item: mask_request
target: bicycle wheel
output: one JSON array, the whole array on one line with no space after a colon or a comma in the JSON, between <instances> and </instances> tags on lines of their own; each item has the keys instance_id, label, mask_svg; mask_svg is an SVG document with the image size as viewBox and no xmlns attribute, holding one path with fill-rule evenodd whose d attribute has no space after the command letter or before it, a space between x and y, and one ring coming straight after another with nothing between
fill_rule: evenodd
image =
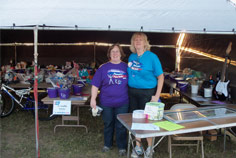
<instances>
[{"instance_id":1,"label":"bicycle wheel","mask_svg":"<svg viewBox=\"0 0 236 158\"><path fill-rule=\"evenodd\" d=\"M14 107L15 107L14 101L8 94L3 91L0 92L1 94L0 100L1 112L1 118L5 117L9 115L14 111Z\"/></svg>"},{"instance_id":2,"label":"bicycle wheel","mask_svg":"<svg viewBox=\"0 0 236 158\"><path fill-rule=\"evenodd\" d=\"M53 119L57 117L56 115L52 115L53 111L53 105L46 104L42 104L44 103L40 100L47 96L47 93L39 93L38 98L39 102L38 100L38 119L41 121L48 121ZM33 104L30 106L34 107L35 102L34 101L30 104ZM35 110L32 110L33 115L35 116Z\"/></svg>"}]
</instances>

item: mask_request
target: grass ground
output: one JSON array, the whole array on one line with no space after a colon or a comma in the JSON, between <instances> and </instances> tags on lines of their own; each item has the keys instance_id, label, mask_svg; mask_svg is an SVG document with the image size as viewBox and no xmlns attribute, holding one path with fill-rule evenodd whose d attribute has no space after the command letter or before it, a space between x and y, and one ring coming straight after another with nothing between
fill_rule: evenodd
<instances>
[{"instance_id":1,"label":"grass ground","mask_svg":"<svg viewBox=\"0 0 236 158\"><path fill-rule=\"evenodd\" d=\"M39 141L40 157L45 158L112 158L118 157L118 151L115 145L109 153L102 153L101 150L103 146L103 123L100 117L92 117L88 108L81 108L80 112L81 124L87 125L89 133L86 133L84 128L65 128L59 127L54 135L54 126L61 123L61 118L59 117L51 121L39 122ZM36 157L35 150L35 123L31 113L24 111L18 111L5 118L1 119L0 126L1 141L0 142L0 158L31 158ZM223 137L218 137L217 141L212 142L206 139L204 140L205 158L236 158L236 142L234 137L232 141L227 141L225 153L223 150ZM195 147L175 147L173 150L173 158L200 158L201 154L196 152ZM168 158L169 156L167 149L167 139L165 138L155 150L154 158Z\"/></svg>"}]
</instances>

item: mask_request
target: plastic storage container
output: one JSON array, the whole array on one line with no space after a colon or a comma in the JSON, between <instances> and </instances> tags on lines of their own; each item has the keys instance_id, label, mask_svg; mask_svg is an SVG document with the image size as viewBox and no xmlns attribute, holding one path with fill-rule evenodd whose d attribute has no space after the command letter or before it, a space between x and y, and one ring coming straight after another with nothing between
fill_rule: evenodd
<instances>
[{"instance_id":1,"label":"plastic storage container","mask_svg":"<svg viewBox=\"0 0 236 158\"><path fill-rule=\"evenodd\" d=\"M73 90L73 94L76 95L81 95L82 89L84 86L83 84L74 84L76 85L72 85Z\"/></svg>"},{"instance_id":2,"label":"plastic storage container","mask_svg":"<svg viewBox=\"0 0 236 158\"><path fill-rule=\"evenodd\" d=\"M178 86L180 90L180 91L185 92L187 91L188 86L188 82L178 82Z\"/></svg>"},{"instance_id":3,"label":"plastic storage container","mask_svg":"<svg viewBox=\"0 0 236 158\"><path fill-rule=\"evenodd\" d=\"M47 88L47 91L49 98L54 98L58 97L58 89L57 88L49 87L51 88Z\"/></svg>"},{"instance_id":4,"label":"plastic storage container","mask_svg":"<svg viewBox=\"0 0 236 158\"><path fill-rule=\"evenodd\" d=\"M150 120L162 120L163 118L164 108L165 104L160 102L147 102L145 106L144 114L146 114L146 117Z\"/></svg>"},{"instance_id":5,"label":"plastic storage container","mask_svg":"<svg viewBox=\"0 0 236 158\"><path fill-rule=\"evenodd\" d=\"M68 88L60 88L59 91L59 95L60 99L68 99L70 95L70 89Z\"/></svg>"}]
</instances>

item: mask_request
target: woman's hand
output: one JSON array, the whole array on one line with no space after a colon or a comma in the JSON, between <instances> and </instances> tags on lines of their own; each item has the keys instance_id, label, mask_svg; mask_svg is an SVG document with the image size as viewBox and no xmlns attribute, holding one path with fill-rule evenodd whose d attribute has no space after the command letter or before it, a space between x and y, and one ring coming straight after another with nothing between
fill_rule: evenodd
<instances>
[{"instance_id":1,"label":"woman's hand","mask_svg":"<svg viewBox=\"0 0 236 158\"><path fill-rule=\"evenodd\" d=\"M157 87L156 94L153 96L152 97L151 102L158 102L160 97L161 92L164 82L164 75L162 74L157 77L158 81L158 86Z\"/></svg>"},{"instance_id":2,"label":"woman's hand","mask_svg":"<svg viewBox=\"0 0 236 158\"><path fill-rule=\"evenodd\" d=\"M91 108L97 109L96 108L96 104L97 106L96 100L98 92L98 88L96 86L92 85L91 92L91 97L90 104Z\"/></svg>"},{"instance_id":3,"label":"woman's hand","mask_svg":"<svg viewBox=\"0 0 236 158\"><path fill-rule=\"evenodd\" d=\"M151 101L152 102L158 102L159 98L160 97L155 96L152 96Z\"/></svg>"},{"instance_id":4,"label":"woman's hand","mask_svg":"<svg viewBox=\"0 0 236 158\"><path fill-rule=\"evenodd\" d=\"M90 102L91 109L92 108L96 109L96 99L91 99Z\"/></svg>"}]
</instances>

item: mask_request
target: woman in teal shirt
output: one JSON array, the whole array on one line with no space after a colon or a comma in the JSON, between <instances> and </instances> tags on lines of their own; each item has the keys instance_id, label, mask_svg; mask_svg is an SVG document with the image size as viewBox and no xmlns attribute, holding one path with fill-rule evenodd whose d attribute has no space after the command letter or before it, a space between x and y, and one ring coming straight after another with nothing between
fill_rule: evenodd
<instances>
[{"instance_id":1,"label":"woman in teal shirt","mask_svg":"<svg viewBox=\"0 0 236 158\"><path fill-rule=\"evenodd\" d=\"M152 53L150 50L150 45L147 38L146 34L140 32L138 33L134 33L131 39L131 44L130 49L132 53L129 57L128 64L128 71L127 69L128 75L129 94L130 102L130 112L139 109L144 109L147 102L155 102L159 101L160 95L163 85L164 81L164 77L162 67L159 59L156 54ZM143 150L140 143L137 140L136 146L131 155L133 157L137 157L143 154ZM152 150L151 151L152 138L147 138L148 146L145 156L149 156ZM140 141L142 139L136 138L136 139Z\"/></svg>"}]
</instances>

